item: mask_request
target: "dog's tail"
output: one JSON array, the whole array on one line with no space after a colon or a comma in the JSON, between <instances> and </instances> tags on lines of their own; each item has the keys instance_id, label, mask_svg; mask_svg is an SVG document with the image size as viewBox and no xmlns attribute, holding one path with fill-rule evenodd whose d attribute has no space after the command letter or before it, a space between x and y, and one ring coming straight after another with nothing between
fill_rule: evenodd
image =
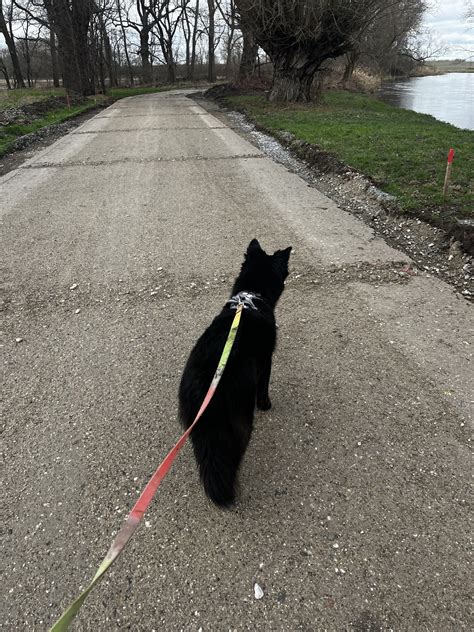
<instances>
[{"instance_id":1,"label":"dog's tail","mask_svg":"<svg viewBox=\"0 0 474 632\"><path fill-rule=\"evenodd\" d=\"M212 502L221 507L229 507L234 503L236 494L236 483L238 468L248 442L248 435L243 442L241 437L236 437L229 426L226 432L221 425L219 431L211 433L193 433L192 437L195 456L199 467L200 477L207 496Z\"/></svg>"},{"instance_id":2,"label":"dog's tail","mask_svg":"<svg viewBox=\"0 0 474 632\"><path fill-rule=\"evenodd\" d=\"M230 468L228 464L223 463L221 459L216 459L214 455L208 455L199 461L200 477L207 496L213 503L223 508L231 506L235 500L236 470L234 471Z\"/></svg>"}]
</instances>

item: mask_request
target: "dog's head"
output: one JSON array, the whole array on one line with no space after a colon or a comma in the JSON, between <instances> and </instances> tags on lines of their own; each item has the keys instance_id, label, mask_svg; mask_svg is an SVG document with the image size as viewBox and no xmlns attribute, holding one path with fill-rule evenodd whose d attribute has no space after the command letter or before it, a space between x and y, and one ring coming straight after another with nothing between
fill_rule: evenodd
<instances>
[{"instance_id":1,"label":"dog's head","mask_svg":"<svg viewBox=\"0 0 474 632\"><path fill-rule=\"evenodd\" d=\"M244 262L239 276L235 283L233 293L240 291L252 291L257 293L268 299L273 304L275 304L283 291L284 287L284 282L288 275L288 266L289 258L292 248L291 246L283 250L278 250L271 255L267 254L262 248L257 239L252 239L247 249Z\"/></svg>"},{"instance_id":2,"label":"dog's head","mask_svg":"<svg viewBox=\"0 0 474 632\"><path fill-rule=\"evenodd\" d=\"M282 281L285 281L289 273L288 268L289 259L292 248L291 246L285 249L275 251L273 255L269 255L262 249L258 240L254 238L249 245L245 257L251 264L255 263L265 269L268 274L275 273L280 277Z\"/></svg>"}]
</instances>

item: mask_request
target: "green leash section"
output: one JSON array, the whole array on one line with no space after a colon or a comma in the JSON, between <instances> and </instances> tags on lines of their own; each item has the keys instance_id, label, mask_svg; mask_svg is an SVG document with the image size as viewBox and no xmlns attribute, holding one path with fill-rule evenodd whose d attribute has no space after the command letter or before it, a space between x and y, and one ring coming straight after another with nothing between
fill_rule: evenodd
<instances>
[{"instance_id":1,"label":"green leash section","mask_svg":"<svg viewBox=\"0 0 474 632\"><path fill-rule=\"evenodd\" d=\"M215 392L229 358L239 326L241 315L244 305L239 299L234 318L213 379L199 410L193 422L160 464L138 499L112 543L105 557L88 587L70 605L51 628L49 632L65 632L87 597L94 587L101 579L124 548L135 532L144 514L151 502L159 485L169 470L180 450L186 442L191 432L205 410Z\"/></svg>"},{"instance_id":2,"label":"green leash section","mask_svg":"<svg viewBox=\"0 0 474 632\"><path fill-rule=\"evenodd\" d=\"M51 626L50 632L61 632L66 631L85 600L94 587L100 580L113 562L113 560L104 559L92 581L89 585L71 605L67 609L52 627Z\"/></svg>"}]
</instances>

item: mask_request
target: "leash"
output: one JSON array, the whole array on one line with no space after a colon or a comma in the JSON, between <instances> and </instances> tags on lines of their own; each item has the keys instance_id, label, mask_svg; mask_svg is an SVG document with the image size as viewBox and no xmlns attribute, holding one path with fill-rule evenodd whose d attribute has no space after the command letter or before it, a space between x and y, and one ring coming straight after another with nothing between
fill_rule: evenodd
<instances>
[{"instance_id":1,"label":"leash","mask_svg":"<svg viewBox=\"0 0 474 632\"><path fill-rule=\"evenodd\" d=\"M175 459L211 400L215 392L229 358L235 339L244 305L243 301L238 303L228 336L213 379L199 410L193 422L180 438L161 463L143 490L140 496L125 520L124 524L116 536L91 582L86 588L69 606L51 628L49 632L63 632L67 629L88 595L117 558L134 534L151 502L160 484L168 472Z\"/></svg>"}]
</instances>

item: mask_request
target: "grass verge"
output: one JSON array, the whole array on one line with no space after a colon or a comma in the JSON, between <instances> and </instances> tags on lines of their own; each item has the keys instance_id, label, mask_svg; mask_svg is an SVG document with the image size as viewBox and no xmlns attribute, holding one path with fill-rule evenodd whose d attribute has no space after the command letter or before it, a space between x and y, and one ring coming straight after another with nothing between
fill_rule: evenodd
<instances>
[{"instance_id":1,"label":"grass verge","mask_svg":"<svg viewBox=\"0 0 474 632\"><path fill-rule=\"evenodd\" d=\"M51 97L64 96L66 92L61 88L54 88L50 89L42 88L25 88L27 89L0 90L0 111L12 107L20 106L47 99Z\"/></svg>"},{"instance_id":2,"label":"grass verge","mask_svg":"<svg viewBox=\"0 0 474 632\"><path fill-rule=\"evenodd\" d=\"M449 228L459 219L474 218L474 196L472 186L472 175L474 171L474 132L463 130L437 120L430 116L392 107L370 96L340 91L326 93L322 104L292 104L270 103L262 96L228 96L224 101L227 106L244 112L258 125L271 133L286 131L291 133L295 138L315 145L319 148L334 155L337 159L369 177L380 189L396 197L402 212L424 219L440 227ZM445 200L442 194L447 154L451 146L456 152L449 194Z\"/></svg>"},{"instance_id":3,"label":"grass verge","mask_svg":"<svg viewBox=\"0 0 474 632\"><path fill-rule=\"evenodd\" d=\"M31 122L25 121L17 122L15 121L10 124L0 126L0 157L11 151L14 147L17 140L21 137L35 132L45 127L60 123L77 116L89 110L97 108L107 100L102 97L95 99L88 99L81 103L63 107L57 107L46 112L38 118L32 118ZM39 100L29 100L26 102L30 106L42 101L53 95L49 95ZM0 104L0 110L5 108L2 101Z\"/></svg>"}]
</instances>

